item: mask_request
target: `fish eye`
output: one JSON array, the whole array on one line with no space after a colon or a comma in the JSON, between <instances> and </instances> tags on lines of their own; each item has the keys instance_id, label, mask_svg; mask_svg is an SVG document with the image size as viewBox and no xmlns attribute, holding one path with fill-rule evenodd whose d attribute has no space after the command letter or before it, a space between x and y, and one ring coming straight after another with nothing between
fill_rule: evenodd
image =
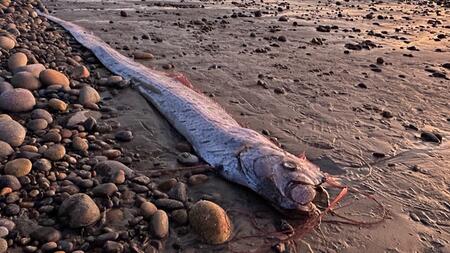
<instances>
[{"instance_id":1,"label":"fish eye","mask_svg":"<svg viewBox=\"0 0 450 253\"><path fill-rule=\"evenodd\" d=\"M297 164L291 161L284 161L286 162L282 162L284 163L282 164L284 168L291 170L296 170L297 168Z\"/></svg>"}]
</instances>

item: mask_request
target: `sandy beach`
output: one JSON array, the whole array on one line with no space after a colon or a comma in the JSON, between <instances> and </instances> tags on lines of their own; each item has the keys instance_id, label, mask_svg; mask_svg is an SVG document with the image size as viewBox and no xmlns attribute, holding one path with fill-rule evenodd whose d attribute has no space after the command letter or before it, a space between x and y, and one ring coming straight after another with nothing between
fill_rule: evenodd
<instances>
[{"instance_id":1,"label":"sandy beach","mask_svg":"<svg viewBox=\"0 0 450 253\"><path fill-rule=\"evenodd\" d=\"M443 4L421 1L267 1L76 1L43 1L50 14L89 29L124 55L137 58L144 51L148 59L135 59L149 68L186 76L197 91L217 102L242 125L260 132L293 154L303 154L339 181L365 194L349 192L335 212L340 216L367 223L380 221L381 210L369 195L381 203L388 214L380 223L369 225L352 225L336 215L329 213L317 227L292 243L279 243L260 236L262 230L268 234L287 224L296 225L299 221L283 216L253 192L223 179L212 171L192 171L178 169L177 155L189 144L134 88L118 89L99 85L98 77L111 75L87 51L75 43L63 29L53 24L54 31L63 34L91 72L93 85L101 96L100 111L108 115L104 120L134 134L132 140L118 144L116 149L123 151L115 160L123 162L134 171L149 178L160 190L172 182L187 182L193 174L205 174L205 182L188 186L184 210L200 199L210 200L221 206L228 214L233 225L233 233L229 243L213 246L202 242L187 223L176 224L173 212L169 212L170 227L168 236L137 251L123 236L115 240L126 246L123 252L450 252L450 146L448 142L450 131L450 9ZM135 216L133 207L105 209L106 226L113 231L125 231ZM330 187L328 191L333 199L339 191ZM10 248L20 252L22 247L14 242ZM100 248L91 247L84 252L101 252ZM142 237L135 236L137 244L144 245ZM2 60L4 67L8 59L4 53Z\"/></svg>"}]
</instances>

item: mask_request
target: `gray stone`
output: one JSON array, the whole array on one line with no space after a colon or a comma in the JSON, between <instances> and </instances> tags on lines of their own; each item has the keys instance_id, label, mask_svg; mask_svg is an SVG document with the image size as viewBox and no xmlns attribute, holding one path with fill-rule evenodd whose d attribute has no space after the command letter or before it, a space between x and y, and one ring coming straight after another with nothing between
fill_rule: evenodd
<instances>
[{"instance_id":1,"label":"gray stone","mask_svg":"<svg viewBox=\"0 0 450 253\"><path fill-rule=\"evenodd\" d=\"M59 209L58 214L60 218L68 223L70 227L74 228L78 228L88 226L96 222L100 219L100 210L92 199L87 195L83 193L77 193L64 200Z\"/></svg>"},{"instance_id":2,"label":"gray stone","mask_svg":"<svg viewBox=\"0 0 450 253\"><path fill-rule=\"evenodd\" d=\"M0 140L5 142L14 147L18 146L22 144L24 140L26 135L26 131L24 127L22 127L22 125L17 122L13 120L1 120L0 118Z\"/></svg>"},{"instance_id":3,"label":"gray stone","mask_svg":"<svg viewBox=\"0 0 450 253\"><path fill-rule=\"evenodd\" d=\"M7 111L14 112L24 112L32 110L35 105L36 105L36 101L32 93L28 90L20 88L17 88L12 90L8 90L0 94L0 109Z\"/></svg>"},{"instance_id":4,"label":"gray stone","mask_svg":"<svg viewBox=\"0 0 450 253\"><path fill-rule=\"evenodd\" d=\"M38 78L36 78L32 73L25 71L21 71L23 72L17 72L13 77L11 80L11 84L12 84L14 88L23 88L29 90L35 90L41 87L41 84Z\"/></svg>"},{"instance_id":5,"label":"gray stone","mask_svg":"<svg viewBox=\"0 0 450 253\"><path fill-rule=\"evenodd\" d=\"M21 185L17 177L10 175L1 175L0 178L0 188L8 187L15 191L20 189L21 187Z\"/></svg>"},{"instance_id":6,"label":"gray stone","mask_svg":"<svg viewBox=\"0 0 450 253\"><path fill-rule=\"evenodd\" d=\"M14 153L14 151L11 146L7 143L3 141L0 141L0 159L3 159L7 157L13 153Z\"/></svg>"},{"instance_id":7,"label":"gray stone","mask_svg":"<svg viewBox=\"0 0 450 253\"><path fill-rule=\"evenodd\" d=\"M43 243L52 242L56 242L60 240L61 238L61 232L56 229L52 227L39 227L30 234L31 238L32 238Z\"/></svg>"}]
</instances>

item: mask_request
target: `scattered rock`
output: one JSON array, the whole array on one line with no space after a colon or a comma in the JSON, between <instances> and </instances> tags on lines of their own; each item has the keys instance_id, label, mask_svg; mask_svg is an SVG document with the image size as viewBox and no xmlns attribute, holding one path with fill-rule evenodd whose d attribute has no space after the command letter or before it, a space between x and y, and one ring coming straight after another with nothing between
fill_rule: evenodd
<instances>
[{"instance_id":1,"label":"scattered rock","mask_svg":"<svg viewBox=\"0 0 450 253\"><path fill-rule=\"evenodd\" d=\"M16 177L20 177L28 175L31 172L32 166L31 160L23 158L19 158L8 162L5 166L4 170L5 174L10 175L12 175Z\"/></svg>"},{"instance_id":2,"label":"scattered rock","mask_svg":"<svg viewBox=\"0 0 450 253\"><path fill-rule=\"evenodd\" d=\"M177 157L177 161L182 164L189 166L195 165L199 163L199 158L196 156L192 154L187 152L182 152L184 153L180 153Z\"/></svg>"},{"instance_id":3,"label":"scattered rock","mask_svg":"<svg viewBox=\"0 0 450 253\"><path fill-rule=\"evenodd\" d=\"M19 52L10 56L8 60L8 67L10 71L15 72L13 71L19 67L27 66L26 65L28 61L28 60L27 56L23 53Z\"/></svg>"},{"instance_id":4,"label":"scattered rock","mask_svg":"<svg viewBox=\"0 0 450 253\"><path fill-rule=\"evenodd\" d=\"M97 91L93 88L89 86L85 86L80 90L79 99L79 103L83 105L94 104L98 103L101 99L101 98Z\"/></svg>"},{"instance_id":5,"label":"scattered rock","mask_svg":"<svg viewBox=\"0 0 450 253\"><path fill-rule=\"evenodd\" d=\"M1 175L0 178L0 189L3 188L8 187L15 191L19 190L21 187L21 185L17 177L10 175Z\"/></svg>"},{"instance_id":6,"label":"scattered rock","mask_svg":"<svg viewBox=\"0 0 450 253\"><path fill-rule=\"evenodd\" d=\"M113 183L106 183L98 185L94 188L93 188L92 192L94 195L95 196L105 197L109 197L113 195L114 193L118 191L118 190L117 186Z\"/></svg>"},{"instance_id":7,"label":"scattered rock","mask_svg":"<svg viewBox=\"0 0 450 253\"><path fill-rule=\"evenodd\" d=\"M63 145L59 144L57 144L50 146L44 153L44 157L45 157L53 161L57 161L62 159L66 153L65 147Z\"/></svg>"},{"instance_id":8,"label":"scattered rock","mask_svg":"<svg viewBox=\"0 0 450 253\"><path fill-rule=\"evenodd\" d=\"M88 78L90 76L90 72L89 71L85 66L81 65L78 65L73 68L71 76L75 79L79 79Z\"/></svg>"},{"instance_id":9,"label":"scattered rock","mask_svg":"<svg viewBox=\"0 0 450 253\"><path fill-rule=\"evenodd\" d=\"M26 71L22 71L16 73L11 80L11 84L16 88L21 88L29 90L35 90L41 87L41 84L38 78L37 78L31 73Z\"/></svg>"},{"instance_id":10,"label":"scattered rock","mask_svg":"<svg viewBox=\"0 0 450 253\"><path fill-rule=\"evenodd\" d=\"M182 202L186 202L188 197L187 192L187 187L185 183L181 182L177 182L174 187L172 187L168 193L169 197L173 199L178 200Z\"/></svg>"},{"instance_id":11,"label":"scattered rock","mask_svg":"<svg viewBox=\"0 0 450 253\"><path fill-rule=\"evenodd\" d=\"M46 86L59 85L63 86L64 87L68 87L70 86L70 82L66 75L55 70L51 69L47 69L47 70L42 71L39 76L40 81Z\"/></svg>"},{"instance_id":12,"label":"scattered rock","mask_svg":"<svg viewBox=\"0 0 450 253\"><path fill-rule=\"evenodd\" d=\"M96 111L84 110L86 111L80 111L75 113L70 116L66 124L68 126L66 127L72 128L82 124L91 117L96 120L100 118L101 117L101 113Z\"/></svg>"},{"instance_id":13,"label":"scattered rock","mask_svg":"<svg viewBox=\"0 0 450 253\"><path fill-rule=\"evenodd\" d=\"M208 180L208 176L203 174L197 174L189 177L188 182L192 186L201 184L207 181Z\"/></svg>"},{"instance_id":14,"label":"scattered rock","mask_svg":"<svg viewBox=\"0 0 450 253\"><path fill-rule=\"evenodd\" d=\"M32 119L34 120L30 120L27 124L27 128L32 131L34 131L43 130L47 128L48 124L48 122L44 119Z\"/></svg>"},{"instance_id":15,"label":"scattered rock","mask_svg":"<svg viewBox=\"0 0 450 253\"><path fill-rule=\"evenodd\" d=\"M429 132L422 132L421 135L421 139L424 141L429 142L440 143L441 141L441 140L436 134Z\"/></svg>"},{"instance_id":16,"label":"scattered rock","mask_svg":"<svg viewBox=\"0 0 450 253\"><path fill-rule=\"evenodd\" d=\"M174 210L171 214L172 219L178 224L181 225L185 225L188 221L188 215L186 210L184 209L177 209L179 210Z\"/></svg>"},{"instance_id":17,"label":"scattered rock","mask_svg":"<svg viewBox=\"0 0 450 253\"><path fill-rule=\"evenodd\" d=\"M47 159L43 158L38 160L33 163L33 168L34 168L42 172L46 172L51 170L52 166L51 162Z\"/></svg>"},{"instance_id":18,"label":"scattered rock","mask_svg":"<svg viewBox=\"0 0 450 253\"><path fill-rule=\"evenodd\" d=\"M168 217L165 211L161 210L157 210L151 219L151 226L152 234L158 238L163 239L161 238L165 238L168 235L169 231L169 222Z\"/></svg>"},{"instance_id":19,"label":"scattered rock","mask_svg":"<svg viewBox=\"0 0 450 253\"><path fill-rule=\"evenodd\" d=\"M106 182L111 182L117 184L121 184L125 182L125 175L129 176L133 175L133 171L128 167L122 163L118 161L113 161L109 160L107 161L101 162L96 165L94 169L95 169L98 174L103 177L103 181Z\"/></svg>"},{"instance_id":20,"label":"scattered rock","mask_svg":"<svg viewBox=\"0 0 450 253\"><path fill-rule=\"evenodd\" d=\"M0 253L6 253L8 249L8 244L6 240L2 238L0 238Z\"/></svg>"},{"instance_id":21,"label":"scattered rock","mask_svg":"<svg viewBox=\"0 0 450 253\"><path fill-rule=\"evenodd\" d=\"M31 233L31 238L41 242L41 243L52 242L56 242L60 240L61 238L61 232L56 229L52 227L40 227Z\"/></svg>"},{"instance_id":22,"label":"scattered rock","mask_svg":"<svg viewBox=\"0 0 450 253\"><path fill-rule=\"evenodd\" d=\"M78 228L88 226L96 222L100 219L100 210L92 199L87 195L83 193L77 193L65 199L59 208L58 214L61 219L68 223L70 227L74 228Z\"/></svg>"},{"instance_id":23,"label":"scattered rock","mask_svg":"<svg viewBox=\"0 0 450 253\"><path fill-rule=\"evenodd\" d=\"M158 199L154 201L154 204L159 208L166 210L172 210L184 208L184 206L183 202L177 200L171 199Z\"/></svg>"},{"instance_id":24,"label":"scattered rock","mask_svg":"<svg viewBox=\"0 0 450 253\"><path fill-rule=\"evenodd\" d=\"M153 203L146 201L147 202L143 202L140 206L142 217L143 215L145 219L149 219L150 218L156 213L157 209L157 208Z\"/></svg>"},{"instance_id":25,"label":"scattered rock","mask_svg":"<svg viewBox=\"0 0 450 253\"><path fill-rule=\"evenodd\" d=\"M53 122L53 118L51 114L47 111L43 109L36 109L32 111L31 116L32 119L45 119L49 125L50 124Z\"/></svg>"},{"instance_id":26,"label":"scattered rock","mask_svg":"<svg viewBox=\"0 0 450 253\"><path fill-rule=\"evenodd\" d=\"M134 55L134 59L145 60L150 60L154 58L153 54L145 52L134 52L133 57Z\"/></svg>"},{"instance_id":27,"label":"scattered rock","mask_svg":"<svg viewBox=\"0 0 450 253\"><path fill-rule=\"evenodd\" d=\"M22 66L15 69L14 73L25 71L31 73L34 77L39 78L41 72L45 70L46 69L44 65L40 64L29 64L31 65Z\"/></svg>"},{"instance_id":28,"label":"scattered rock","mask_svg":"<svg viewBox=\"0 0 450 253\"><path fill-rule=\"evenodd\" d=\"M12 146L12 147L16 147L22 144L24 140L26 135L26 131L24 127L22 127L22 125L17 122L13 120L0 120L0 140L5 142Z\"/></svg>"},{"instance_id":29,"label":"scattered rock","mask_svg":"<svg viewBox=\"0 0 450 253\"><path fill-rule=\"evenodd\" d=\"M14 48L16 43L15 42L14 40L6 36L0 36L0 47L5 50L9 50Z\"/></svg>"},{"instance_id":30,"label":"scattered rock","mask_svg":"<svg viewBox=\"0 0 450 253\"><path fill-rule=\"evenodd\" d=\"M120 131L115 134L115 139L119 141L126 142L131 141L133 139L133 135L131 131Z\"/></svg>"},{"instance_id":31,"label":"scattered rock","mask_svg":"<svg viewBox=\"0 0 450 253\"><path fill-rule=\"evenodd\" d=\"M6 237L9 233L8 227L7 229L5 226L0 226L0 238L2 238Z\"/></svg>"},{"instance_id":32,"label":"scattered rock","mask_svg":"<svg viewBox=\"0 0 450 253\"><path fill-rule=\"evenodd\" d=\"M226 213L221 207L214 203L206 200L201 200L193 205L189 212L189 221L191 226L196 232L206 243L213 244L220 244L226 242L230 238L232 231L232 227L230 219Z\"/></svg>"},{"instance_id":33,"label":"scattered rock","mask_svg":"<svg viewBox=\"0 0 450 253\"><path fill-rule=\"evenodd\" d=\"M105 253L122 253L124 251L124 247L121 243L113 241L108 241L104 244L103 248Z\"/></svg>"},{"instance_id":34,"label":"scattered rock","mask_svg":"<svg viewBox=\"0 0 450 253\"><path fill-rule=\"evenodd\" d=\"M0 83L0 94L6 91L14 89L14 88L10 83L3 81L1 82Z\"/></svg>"},{"instance_id":35,"label":"scattered rock","mask_svg":"<svg viewBox=\"0 0 450 253\"><path fill-rule=\"evenodd\" d=\"M15 227L15 223L9 219L4 218L0 218L0 226L4 227L9 231L13 231Z\"/></svg>"},{"instance_id":36,"label":"scattered rock","mask_svg":"<svg viewBox=\"0 0 450 253\"><path fill-rule=\"evenodd\" d=\"M12 90L8 90L4 92L0 96L0 109L7 111L14 112L24 112L32 110L35 105L36 105L36 101L32 93L28 90L20 88L17 88Z\"/></svg>"},{"instance_id":37,"label":"scattered rock","mask_svg":"<svg viewBox=\"0 0 450 253\"><path fill-rule=\"evenodd\" d=\"M72 142L72 147L77 151L79 151L84 152L88 150L89 146L88 142L87 140L77 136L76 138L75 136Z\"/></svg>"},{"instance_id":38,"label":"scattered rock","mask_svg":"<svg viewBox=\"0 0 450 253\"><path fill-rule=\"evenodd\" d=\"M65 112L67 110L68 106L65 102L61 100L56 98L51 98L48 103L49 107L57 111L61 112Z\"/></svg>"},{"instance_id":39,"label":"scattered rock","mask_svg":"<svg viewBox=\"0 0 450 253\"><path fill-rule=\"evenodd\" d=\"M3 159L14 153L14 151L11 146L7 143L3 141L0 141L0 159Z\"/></svg>"}]
</instances>

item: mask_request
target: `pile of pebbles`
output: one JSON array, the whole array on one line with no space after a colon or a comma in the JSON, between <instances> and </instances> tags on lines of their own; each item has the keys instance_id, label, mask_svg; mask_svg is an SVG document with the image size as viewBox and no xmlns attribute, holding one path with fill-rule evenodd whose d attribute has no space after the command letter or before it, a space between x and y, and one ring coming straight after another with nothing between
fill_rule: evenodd
<instances>
[{"instance_id":1,"label":"pile of pebbles","mask_svg":"<svg viewBox=\"0 0 450 253\"><path fill-rule=\"evenodd\" d=\"M231 223L227 215L220 206L208 201L191 202L188 197L188 185L203 183L208 177L202 174L182 179L173 178L159 182L144 175L137 174L131 168L138 154L126 151L120 144L134 139L132 131L123 130L118 122L114 120L118 111L105 105L100 93L106 90L113 94L129 86L128 82L107 72L92 54L81 47L65 32L38 15L35 9L46 10L40 0L0 0L0 226L0 252L77 252L157 252L163 250L165 240L173 229L186 232L195 231L205 243L219 244L229 240L231 233ZM195 155L182 153L178 161L192 165L199 162Z\"/></svg>"}]
</instances>

